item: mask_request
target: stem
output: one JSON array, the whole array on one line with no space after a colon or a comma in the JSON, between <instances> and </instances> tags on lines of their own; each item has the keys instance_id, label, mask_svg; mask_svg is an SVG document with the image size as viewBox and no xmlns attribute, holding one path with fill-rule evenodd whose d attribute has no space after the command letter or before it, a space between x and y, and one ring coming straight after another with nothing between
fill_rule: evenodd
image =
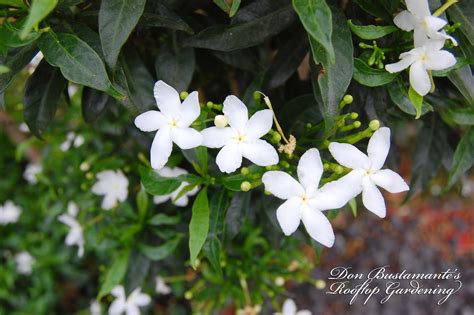
<instances>
[{"instance_id":1,"label":"stem","mask_svg":"<svg viewBox=\"0 0 474 315\"><path fill-rule=\"evenodd\" d=\"M240 284L244 294L246 305L251 306L252 304L248 288L248 285L246 280L242 275L240 278Z\"/></svg>"},{"instance_id":2,"label":"stem","mask_svg":"<svg viewBox=\"0 0 474 315\"><path fill-rule=\"evenodd\" d=\"M274 111L270 101L268 97L263 93L259 91L258 92L264 96L264 99L265 103L273 113L273 119L275 123L277 130L282 137L286 144L289 144L289 141L284 134L280 125L276 117L276 115Z\"/></svg>"},{"instance_id":3,"label":"stem","mask_svg":"<svg viewBox=\"0 0 474 315\"><path fill-rule=\"evenodd\" d=\"M432 94L435 90L435 83L433 77L432 72L430 69L428 72L431 84L430 94L431 92Z\"/></svg>"},{"instance_id":4,"label":"stem","mask_svg":"<svg viewBox=\"0 0 474 315\"><path fill-rule=\"evenodd\" d=\"M458 0L449 0L445 3L435 11L432 15L433 16L437 17L444 13L449 7L458 2Z\"/></svg>"},{"instance_id":5,"label":"stem","mask_svg":"<svg viewBox=\"0 0 474 315\"><path fill-rule=\"evenodd\" d=\"M84 225L87 226L92 225L100 221L105 217L103 216L105 215L101 214L93 218Z\"/></svg>"}]
</instances>

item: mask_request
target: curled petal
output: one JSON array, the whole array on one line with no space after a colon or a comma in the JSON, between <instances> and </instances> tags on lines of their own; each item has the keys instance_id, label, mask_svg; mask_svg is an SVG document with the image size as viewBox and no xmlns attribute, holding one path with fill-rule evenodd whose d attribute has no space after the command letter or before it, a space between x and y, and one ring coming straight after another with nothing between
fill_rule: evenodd
<instances>
[{"instance_id":1,"label":"curled petal","mask_svg":"<svg viewBox=\"0 0 474 315\"><path fill-rule=\"evenodd\" d=\"M405 31L412 31L415 27L415 18L412 13L406 10L405 10L401 12L393 19L395 25L401 29Z\"/></svg>"},{"instance_id":2,"label":"curled petal","mask_svg":"<svg viewBox=\"0 0 474 315\"><path fill-rule=\"evenodd\" d=\"M198 96L198 92L194 91L186 97L186 98L180 106L179 111L179 126L182 128L188 127L199 117L200 113L200 106Z\"/></svg>"},{"instance_id":3,"label":"curled petal","mask_svg":"<svg viewBox=\"0 0 474 315\"><path fill-rule=\"evenodd\" d=\"M298 181L297 181L287 173L280 171L267 171L262 177L262 181L265 185L265 189L267 190L277 197L281 199L288 199L299 196L303 196L305 192L303 188Z\"/></svg>"},{"instance_id":4,"label":"curled petal","mask_svg":"<svg viewBox=\"0 0 474 315\"><path fill-rule=\"evenodd\" d=\"M247 108L243 102L234 95L229 95L231 96L227 96L223 103L223 111L231 127L239 131L244 131L248 120L248 112Z\"/></svg>"},{"instance_id":5,"label":"curled petal","mask_svg":"<svg viewBox=\"0 0 474 315\"><path fill-rule=\"evenodd\" d=\"M326 217L321 211L312 209L306 206L307 207L302 207L302 220L309 235L315 240L323 245L327 247L332 247L334 243L335 237L332 227L329 221Z\"/></svg>"},{"instance_id":6,"label":"curled petal","mask_svg":"<svg viewBox=\"0 0 474 315\"><path fill-rule=\"evenodd\" d=\"M219 152L216 158L216 162L218 166L221 171L227 173L231 173L241 166L242 162L242 154L237 144L233 143L229 143L224 146Z\"/></svg>"},{"instance_id":7,"label":"curled petal","mask_svg":"<svg viewBox=\"0 0 474 315\"><path fill-rule=\"evenodd\" d=\"M417 93L423 96L427 94L431 88L431 82L427 71L421 61L417 61L411 65L410 70L409 78L410 80L410 84Z\"/></svg>"},{"instance_id":8,"label":"curled petal","mask_svg":"<svg viewBox=\"0 0 474 315\"><path fill-rule=\"evenodd\" d=\"M305 152L301 157L298 164L297 170L298 178L300 182L307 192L316 191L318 187L321 176L323 172L323 167L319 152L318 150L313 148Z\"/></svg>"},{"instance_id":9,"label":"curled petal","mask_svg":"<svg viewBox=\"0 0 474 315\"><path fill-rule=\"evenodd\" d=\"M409 190L409 187L400 175L393 171L389 169L380 170L371 176L372 179L375 184L383 188L391 193L397 193Z\"/></svg>"},{"instance_id":10,"label":"curled petal","mask_svg":"<svg viewBox=\"0 0 474 315\"><path fill-rule=\"evenodd\" d=\"M156 134L151 147L151 164L152 168L156 169L160 169L167 163L168 159L171 154L172 150L172 142L169 128L161 128Z\"/></svg>"},{"instance_id":11,"label":"curled petal","mask_svg":"<svg viewBox=\"0 0 474 315\"><path fill-rule=\"evenodd\" d=\"M163 81L160 80L155 83L154 88L154 96L158 107L162 113L168 116L173 116L179 112L181 103L179 95L177 91Z\"/></svg>"},{"instance_id":12,"label":"curled petal","mask_svg":"<svg viewBox=\"0 0 474 315\"><path fill-rule=\"evenodd\" d=\"M273 115L271 110L267 109L268 110L262 110L255 113L248 121L245 128L245 132L246 136L252 139L258 139L262 137L268 133L272 126L273 122Z\"/></svg>"},{"instance_id":13,"label":"curled petal","mask_svg":"<svg viewBox=\"0 0 474 315\"><path fill-rule=\"evenodd\" d=\"M276 149L271 145L265 141L260 139L258 139L251 142L242 144L241 148L243 157L247 158L249 160L255 164L261 166L265 166L274 165L279 162L279 158Z\"/></svg>"},{"instance_id":14,"label":"curled petal","mask_svg":"<svg viewBox=\"0 0 474 315\"><path fill-rule=\"evenodd\" d=\"M333 142L329 146L329 150L332 155L338 163L346 167L353 169L363 168L367 168L370 164L369 158L357 148L353 145L350 144Z\"/></svg>"},{"instance_id":15,"label":"curled petal","mask_svg":"<svg viewBox=\"0 0 474 315\"><path fill-rule=\"evenodd\" d=\"M449 52L444 50L440 50L432 53L427 56L427 60L424 62L426 69L433 70L441 70L446 69L456 64L456 59L453 54Z\"/></svg>"},{"instance_id":16,"label":"curled petal","mask_svg":"<svg viewBox=\"0 0 474 315\"><path fill-rule=\"evenodd\" d=\"M362 198L364 206L369 210L381 218L384 218L386 215L386 208L383 196L379 190L376 186L370 179L366 179L363 183L363 187Z\"/></svg>"},{"instance_id":17,"label":"curled petal","mask_svg":"<svg viewBox=\"0 0 474 315\"><path fill-rule=\"evenodd\" d=\"M172 141L178 145L181 149L189 149L194 148L202 144L202 137L201 133L194 129L190 128L171 128L171 137Z\"/></svg>"},{"instance_id":18,"label":"curled petal","mask_svg":"<svg viewBox=\"0 0 474 315\"><path fill-rule=\"evenodd\" d=\"M377 170L381 169L384 164L390 148L390 129L386 127L382 127L375 131L369 141L367 150L368 156L371 162L371 166L372 170Z\"/></svg>"},{"instance_id":19,"label":"curled petal","mask_svg":"<svg viewBox=\"0 0 474 315\"><path fill-rule=\"evenodd\" d=\"M301 203L301 199L298 197L293 197L281 204L278 208L276 214L278 221L285 235L290 235L295 232L298 227L300 223L301 217L300 207Z\"/></svg>"},{"instance_id":20,"label":"curled petal","mask_svg":"<svg viewBox=\"0 0 474 315\"><path fill-rule=\"evenodd\" d=\"M167 123L167 121L164 115L158 111L152 110L145 112L136 117L134 122L136 127L145 132L149 132L157 130Z\"/></svg>"},{"instance_id":21,"label":"curled petal","mask_svg":"<svg viewBox=\"0 0 474 315\"><path fill-rule=\"evenodd\" d=\"M203 141L202 145L209 148L221 148L233 137L235 132L229 127L223 128L214 127L210 127L205 129L201 131L203 137Z\"/></svg>"}]
</instances>

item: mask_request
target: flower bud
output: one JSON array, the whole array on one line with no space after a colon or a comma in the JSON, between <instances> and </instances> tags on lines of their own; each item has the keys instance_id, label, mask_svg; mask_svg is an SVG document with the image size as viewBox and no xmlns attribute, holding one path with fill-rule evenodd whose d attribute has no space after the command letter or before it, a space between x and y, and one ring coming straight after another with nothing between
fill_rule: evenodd
<instances>
[{"instance_id":1,"label":"flower bud","mask_svg":"<svg viewBox=\"0 0 474 315\"><path fill-rule=\"evenodd\" d=\"M214 105L213 102L209 101L206 103L206 106L210 109L212 109L213 105Z\"/></svg>"},{"instance_id":2,"label":"flower bud","mask_svg":"<svg viewBox=\"0 0 474 315\"><path fill-rule=\"evenodd\" d=\"M216 115L214 121L215 126L218 128L222 128L226 127L228 123L227 118L223 115Z\"/></svg>"},{"instance_id":3,"label":"flower bud","mask_svg":"<svg viewBox=\"0 0 474 315\"><path fill-rule=\"evenodd\" d=\"M80 170L84 172L88 171L90 168L90 164L87 162L82 162L80 165Z\"/></svg>"},{"instance_id":4,"label":"flower bud","mask_svg":"<svg viewBox=\"0 0 474 315\"><path fill-rule=\"evenodd\" d=\"M375 131L380 128L380 124L379 120L371 120L369 124L369 128L374 131Z\"/></svg>"},{"instance_id":5,"label":"flower bud","mask_svg":"<svg viewBox=\"0 0 474 315\"><path fill-rule=\"evenodd\" d=\"M275 280L275 284L278 286L283 286L285 283L285 279L282 277L277 277Z\"/></svg>"},{"instance_id":6,"label":"flower bud","mask_svg":"<svg viewBox=\"0 0 474 315\"><path fill-rule=\"evenodd\" d=\"M315 287L318 289L324 289L326 286L326 282L324 280L320 279L319 279L315 281Z\"/></svg>"},{"instance_id":7,"label":"flower bud","mask_svg":"<svg viewBox=\"0 0 474 315\"><path fill-rule=\"evenodd\" d=\"M354 128L360 128L361 124L361 122L359 121L355 121L353 124Z\"/></svg>"},{"instance_id":8,"label":"flower bud","mask_svg":"<svg viewBox=\"0 0 474 315\"><path fill-rule=\"evenodd\" d=\"M251 189L251 185L250 182L246 181L245 181L241 183L240 187L243 192L247 192Z\"/></svg>"},{"instance_id":9,"label":"flower bud","mask_svg":"<svg viewBox=\"0 0 474 315\"><path fill-rule=\"evenodd\" d=\"M87 179L92 180L94 178L94 174L90 172L88 172L87 174L86 172L86 177Z\"/></svg>"},{"instance_id":10,"label":"flower bud","mask_svg":"<svg viewBox=\"0 0 474 315\"><path fill-rule=\"evenodd\" d=\"M255 304L253 310L254 308L254 312L258 314L259 313L262 311L262 308L260 304Z\"/></svg>"},{"instance_id":11,"label":"flower bud","mask_svg":"<svg viewBox=\"0 0 474 315\"><path fill-rule=\"evenodd\" d=\"M342 174L344 170L342 166L340 165L339 165L334 168L334 172L337 174Z\"/></svg>"},{"instance_id":12,"label":"flower bud","mask_svg":"<svg viewBox=\"0 0 474 315\"><path fill-rule=\"evenodd\" d=\"M272 141L273 143L277 143L280 142L282 137L281 136L279 133L275 132L276 133L273 133L272 137Z\"/></svg>"},{"instance_id":13,"label":"flower bud","mask_svg":"<svg viewBox=\"0 0 474 315\"><path fill-rule=\"evenodd\" d=\"M182 101L183 100L186 99L189 94L187 93L189 92L183 91L180 93L180 97Z\"/></svg>"},{"instance_id":14,"label":"flower bud","mask_svg":"<svg viewBox=\"0 0 474 315\"><path fill-rule=\"evenodd\" d=\"M256 101L260 101L261 96L260 92L256 91L254 91L253 94L253 99Z\"/></svg>"},{"instance_id":15,"label":"flower bud","mask_svg":"<svg viewBox=\"0 0 474 315\"><path fill-rule=\"evenodd\" d=\"M356 119L360 116L359 115L357 112L353 112L350 114L350 118L352 119Z\"/></svg>"},{"instance_id":16,"label":"flower bud","mask_svg":"<svg viewBox=\"0 0 474 315\"><path fill-rule=\"evenodd\" d=\"M241 170L241 174L245 176L249 174L250 172L248 168L246 167L242 167Z\"/></svg>"},{"instance_id":17,"label":"flower bud","mask_svg":"<svg viewBox=\"0 0 474 315\"><path fill-rule=\"evenodd\" d=\"M265 195L271 195L273 194L269 191L265 189L264 192Z\"/></svg>"},{"instance_id":18,"label":"flower bud","mask_svg":"<svg viewBox=\"0 0 474 315\"><path fill-rule=\"evenodd\" d=\"M280 164L281 166L288 169L290 166L290 164L286 161L281 161Z\"/></svg>"},{"instance_id":19,"label":"flower bud","mask_svg":"<svg viewBox=\"0 0 474 315\"><path fill-rule=\"evenodd\" d=\"M192 299L193 297L193 293L190 291L186 291L184 294L184 298L188 300Z\"/></svg>"},{"instance_id":20,"label":"flower bud","mask_svg":"<svg viewBox=\"0 0 474 315\"><path fill-rule=\"evenodd\" d=\"M343 101L347 104L351 104L353 101L353 96L348 94L343 97Z\"/></svg>"}]
</instances>

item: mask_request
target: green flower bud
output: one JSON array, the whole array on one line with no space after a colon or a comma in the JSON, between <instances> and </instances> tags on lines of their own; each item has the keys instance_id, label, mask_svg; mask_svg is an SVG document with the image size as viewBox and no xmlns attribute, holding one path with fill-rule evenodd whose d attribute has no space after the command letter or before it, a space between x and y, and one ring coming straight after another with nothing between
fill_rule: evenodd
<instances>
[{"instance_id":1,"label":"green flower bud","mask_svg":"<svg viewBox=\"0 0 474 315\"><path fill-rule=\"evenodd\" d=\"M188 300L191 300L193 297L193 293L190 291L186 291L184 294L184 298Z\"/></svg>"},{"instance_id":2,"label":"green flower bud","mask_svg":"<svg viewBox=\"0 0 474 315\"><path fill-rule=\"evenodd\" d=\"M380 128L380 124L379 120L371 120L369 124L369 128L374 131L378 130Z\"/></svg>"},{"instance_id":3,"label":"green flower bud","mask_svg":"<svg viewBox=\"0 0 474 315\"><path fill-rule=\"evenodd\" d=\"M353 112L350 114L350 118L353 119L357 119L359 116L359 114L355 112Z\"/></svg>"},{"instance_id":4,"label":"green flower bud","mask_svg":"<svg viewBox=\"0 0 474 315\"><path fill-rule=\"evenodd\" d=\"M210 109L212 109L214 104L212 103L214 102L208 101L206 104L206 106Z\"/></svg>"},{"instance_id":5,"label":"green flower bud","mask_svg":"<svg viewBox=\"0 0 474 315\"><path fill-rule=\"evenodd\" d=\"M241 174L245 176L249 174L250 172L248 168L246 167L242 167L241 170Z\"/></svg>"},{"instance_id":6,"label":"green flower bud","mask_svg":"<svg viewBox=\"0 0 474 315\"><path fill-rule=\"evenodd\" d=\"M339 165L334 168L334 172L337 174L342 174L344 170L342 166Z\"/></svg>"},{"instance_id":7,"label":"green flower bud","mask_svg":"<svg viewBox=\"0 0 474 315\"><path fill-rule=\"evenodd\" d=\"M254 91L253 94L253 99L256 101L260 101L261 96L260 92L256 91Z\"/></svg>"},{"instance_id":8,"label":"green flower bud","mask_svg":"<svg viewBox=\"0 0 474 315\"><path fill-rule=\"evenodd\" d=\"M273 143L277 143L280 142L282 137L281 136L279 133L275 132L276 133L273 133L272 137L272 141Z\"/></svg>"},{"instance_id":9,"label":"green flower bud","mask_svg":"<svg viewBox=\"0 0 474 315\"><path fill-rule=\"evenodd\" d=\"M183 100L187 98L189 94L188 92L184 91L183 90L180 94L181 101L182 100Z\"/></svg>"},{"instance_id":10,"label":"green flower bud","mask_svg":"<svg viewBox=\"0 0 474 315\"><path fill-rule=\"evenodd\" d=\"M343 101L347 104L351 104L353 101L353 96L348 94L343 97Z\"/></svg>"},{"instance_id":11,"label":"green flower bud","mask_svg":"<svg viewBox=\"0 0 474 315\"><path fill-rule=\"evenodd\" d=\"M265 195L271 195L273 194L269 191L265 189L264 192Z\"/></svg>"},{"instance_id":12,"label":"green flower bud","mask_svg":"<svg viewBox=\"0 0 474 315\"><path fill-rule=\"evenodd\" d=\"M94 178L94 174L90 172L88 172L87 174L86 172L86 177L87 179L92 180Z\"/></svg>"},{"instance_id":13,"label":"green flower bud","mask_svg":"<svg viewBox=\"0 0 474 315\"><path fill-rule=\"evenodd\" d=\"M82 162L80 165L80 170L84 172L88 171L90 168L90 164L87 162Z\"/></svg>"},{"instance_id":14,"label":"green flower bud","mask_svg":"<svg viewBox=\"0 0 474 315\"><path fill-rule=\"evenodd\" d=\"M240 187L243 192L247 192L251 189L251 185L250 182L246 181L245 181L241 183Z\"/></svg>"},{"instance_id":15,"label":"green flower bud","mask_svg":"<svg viewBox=\"0 0 474 315\"><path fill-rule=\"evenodd\" d=\"M286 161L281 161L280 164L281 166L288 169L290 166L290 164Z\"/></svg>"},{"instance_id":16,"label":"green flower bud","mask_svg":"<svg viewBox=\"0 0 474 315\"><path fill-rule=\"evenodd\" d=\"M326 286L326 282L324 280L320 279L319 279L315 281L315 287L318 289L324 289Z\"/></svg>"},{"instance_id":17,"label":"green flower bud","mask_svg":"<svg viewBox=\"0 0 474 315\"><path fill-rule=\"evenodd\" d=\"M360 128L361 126L361 122L359 121L355 121L353 124L354 128Z\"/></svg>"}]
</instances>

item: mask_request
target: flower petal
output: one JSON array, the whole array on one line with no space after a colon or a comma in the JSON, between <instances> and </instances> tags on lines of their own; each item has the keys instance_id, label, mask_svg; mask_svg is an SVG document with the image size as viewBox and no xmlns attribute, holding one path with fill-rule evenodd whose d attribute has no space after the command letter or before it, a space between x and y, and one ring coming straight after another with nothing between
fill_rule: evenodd
<instances>
[{"instance_id":1,"label":"flower petal","mask_svg":"<svg viewBox=\"0 0 474 315\"><path fill-rule=\"evenodd\" d=\"M108 314L111 315L117 315L122 314L126 309L125 299L115 299L111 304L108 310Z\"/></svg>"},{"instance_id":2,"label":"flower petal","mask_svg":"<svg viewBox=\"0 0 474 315\"><path fill-rule=\"evenodd\" d=\"M174 116L180 109L181 101L178 93L175 89L164 82L160 80L155 83L154 88L154 96L158 107L162 113L168 116Z\"/></svg>"},{"instance_id":3,"label":"flower petal","mask_svg":"<svg viewBox=\"0 0 474 315\"><path fill-rule=\"evenodd\" d=\"M419 94L423 96L429 92L431 88L431 82L428 74L422 62L421 61L417 61L411 65L409 75L410 83L414 90Z\"/></svg>"},{"instance_id":4,"label":"flower petal","mask_svg":"<svg viewBox=\"0 0 474 315\"><path fill-rule=\"evenodd\" d=\"M101 204L101 208L105 210L109 210L113 208L117 205L117 201L114 195L108 194L106 194L103 199Z\"/></svg>"},{"instance_id":5,"label":"flower petal","mask_svg":"<svg viewBox=\"0 0 474 315\"><path fill-rule=\"evenodd\" d=\"M299 197L293 197L281 204L276 212L277 219L285 235L290 235L295 232L299 225L300 224L301 216L300 210L301 200Z\"/></svg>"},{"instance_id":6,"label":"flower petal","mask_svg":"<svg viewBox=\"0 0 474 315\"><path fill-rule=\"evenodd\" d=\"M387 72L393 73L400 72L407 68L416 60L416 56L412 55L407 52L406 55L400 56L401 60L396 63L389 64L385 65L385 68Z\"/></svg>"},{"instance_id":7,"label":"flower petal","mask_svg":"<svg viewBox=\"0 0 474 315\"><path fill-rule=\"evenodd\" d=\"M216 158L216 162L218 166L221 171L227 173L231 173L241 166L242 162L242 154L237 144L233 143L229 143L224 146L219 152Z\"/></svg>"},{"instance_id":8,"label":"flower petal","mask_svg":"<svg viewBox=\"0 0 474 315\"><path fill-rule=\"evenodd\" d=\"M188 127L199 117L200 113L200 106L198 96L198 92L194 91L186 97L186 98L180 106L179 111L179 119L178 123L181 128Z\"/></svg>"},{"instance_id":9,"label":"flower petal","mask_svg":"<svg viewBox=\"0 0 474 315\"><path fill-rule=\"evenodd\" d=\"M406 0L405 2L407 7L410 12L419 18L423 18L422 17L431 15L428 4L428 0Z\"/></svg>"},{"instance_id":10,"label":"flower petal","mask_svg":"<svg viewBox=\"0 0 474 315\"><path fill-rule=\"evenodd\" d=\"M132 293L130 297L129 298L135 305L142 306L148 305L151 301L151 300L150 296L144 293L142 293L140 288L136 288Z\"/></svg>"},{"instance_id":11,"label":"flower petal","mask_svg":"<svg viewBox=\"0 0 474 315\"><path fill-rule=\"evenodd\" d=\"M166 202L171 198L172 194L168 194L166 195L158 196L154 196L153 199L154 204L161 204Z\"/></svg>"},{"instance_id":12,"label":"flower petal","mask_svg":"<svg viewBox=\"0 0 474 315\"><path fill-rule=\"evenodd\" d=\"M152 143L151 150L151 164L152 168L156 169L160 169L167 163L168 159L171 154L172 150L172 142L169 128L161 128L156 134Z\"/></svg>"},{"instance_id":13,"label":"flower petal","mask_svg":"<svg viewBox=\"0 0 474 315\"><path fill-rule=\"evenodd\" d=\"M428 36L428 29L418 27L414 29L413 38L414 42L414 46L418 48L424 46L430 40Z\"/></svg>"},{"instance_id":14,"label":"flower petal","mask_svg":"<svg viewBox=\"0 0 474 315\"><path fill-rule=\"evenodd\" d=\"M332 155L338 163L346 167L353 169L362 168L366 168L370 165L370 161L368 157L357 148L353 145L344 143L331 142L329 146L329 150Z\"/></svg>"},{"instance_id":15,"label":"flower petal","mask_svg":"<svg viewBox=\"0 0 474 315\"><path fill-rule=\"evenodd\" d=\"M334 243L335 237L332 227L329 221L326 217L321 211L312 209L304 205L301 210L302 212L302 220L309 235L315 240L323 245L327 247L332 247Z\"/></svg>"},{"instance_id":16,"label":"flower petal","mask_svg":"<svg viewBox=\"0 0 474 315\"><path fill-rule=\"evenodd\" d=\"M276 165L279 161L279 158L276 149L271 145L265 141L260 139L258 139L248 143L241 144L242 155L249 160L257 165L262 166Z\"/></svg>"},{"instance_id":17,"label":"flower petal","mask_svg":"<svg viewBox=\"0 0 474 315\"><path fill-rule=\"evenodd\" d=\"M411 13L407 10L405 10L401 12L396 16L395 17L393 21L396 26L401 29L405 31L412 31L415 27L415 18L412 13Z\"/></svg>"},{"instance_id":18,"label":"flower petal","mask_svg":"<svg viewBox=\"0 0 474 315\"><path fill-rule=\"evenodd\" d=\"M316 193L315 197L309 200L309 205L312 209L316 209L321 211L341 208L351 199L357 196L362 190L361 186L362 178L362 174L361 170L354 170L344 177L338 180L327 183ZM348 175L352 173L352 175Z\"/></svg>"},{"instance_id":19,"label":"flower petal","mask_svg":"<svg viewBox=\"0 0 474 315\"><path fill-rule=\"evenodd\" d=\"M312 312L308 310L299 310L301 311L297 311L295 315L312 315Z\"/></svg>"},{"instance_id":20,"label":"flower petal","mask_svg":"<svg viewBox=\"0 0 474 315\"><path fill-rule=\"evenodd\" d=\"M447 21L439 17L437 17L429 15L429 16L424 17L423 21L428 29L437 31L443 28L447 23Z\"/></svg>"},{"instance_id":21,"label":"flower petal","mask_svg":"<svg viewBox=\"0 0 474 315\"><path fill-rule=\"evenodd\" d=\"M297 170L298 177L299 181L304 188L309 193L316 191L318 187L321 176L323 172L323 165L320 156L319 151L314 148L306 151L301 157L298 163Z\"/></svg>"},{"instance_id":22,"label":"flower petal","mask_svg":"<svg viewBox=\"0 0 474 315\"><path fill-rule=\"evenodd\" d=\"M181 149L189 149L194 148L201 145L203 137L200 132L192 128L171 128L171 137L172 141L178 145Z\"/></svg>"},{"instance_id":23,"label":"flower petal","mask_svg":"<svg viewBox=\"0 0 474 315\"><path fill-rule=\"evenodd\" d=\"M231 139L235 132L231 128L227 127L225 128L211 127L205 129L201 131L203 137L203 141L202 145L209 148L221 148Z\"/></svg>"},{"instance_id":24,"label":"flower petal","mask_svg":"<svg viewBox=\"0 0 474 315\"><path fill-rule=\"evenodd\" d=\"M262 181L265 185L265 189L277 197L281 199L289 199L292 197L302 196L305 192L303 188L300 183L287 173L280 171L267 171L262 177Z\"/></svg>"},{"instance_id":25,"label":"flower petal","mask_svg":"<svg viewBox=\"0 0 474 315\"><path fill-rule=\"evenodd\" d=\"M383 219L386 215L386 208L383 196L374 183L370 179L366 178L363 182L363 187L362 198L364 206L370 211Z\"/></svg>"},{"instance_id":26,"label":"flower petal","mask_svg":"<svg viewBox=\"0 0 474 315\"><path fill-rule=\"evenodd\" d=\"M272 126L273 122L273 115L271 110L267 109L268 110L261 110L257 112L250 118L246 124L245 131L245 135L251 139L258 139L262 137L268 133Z\"/></svg>"},{"instance_id":27,"label":"flower petal","mask_svg":"<svg viewBox=\"0 0 474 315\"><path fill-rule=\"evenodd\" d=\"M140 312L139 307L133 304L127 303L126 308L126 315L140 315Z\"/></svg>"},{"instance_id":28,"label":"flower petal","mask_svg":"<svg viewBox=\"0 0 474 315\"><path fill-rule=\"evenodd\" d=\"M117 285L111 290L111 294L116 297L119 298L125 297L125 290L123 286L121 285Z\"/></svg>"},{"instance_id":29,"label":"flower petal","mask_svg":"<svg viewBox=\"0 0 474 315\"><path fill-rule=\"evenodd\" d=\"M426 69L433 70L441 70L446 69L456 64L456 59L453 54L447 51L443 50L439 51L437 51L427 55L427 60L424 62Z\"/></svg>"},{"instance_id":30,"label":"flower petal","mask_svg":"<svg viewBox=\"0 0 474 315\"><path fill-rule=\"evenodd\" d=\"M134 122L136 127L145 132L149 132L157 130L167 123L167 121L164 115L158 111L152 110L145 112L136 117Z\"/></svg>"},{"instance_id":31,"label":"flower petal","mask_svg":"<svg viewBox=\"0 0 474 315\"><path fill-rule=\"evenodd\" d=\"M389 169L384 169L379 171L372 175L372 179L375 184L383 188L391 193L397 193L409 190L409 187L403 179L399 174Z\"/></svg>"},{"instance_id":32,"label":"flower petal","mask_svg":"<svg viewBox=\"0 0 474 315\"><path fill-rule=\"evenodd\" d=\"M368 144L367 150L368 156L371 162L371 169L375 171L381 169L384 164L390 148L390 129L386 127L382 127L375 131L371 137Z\"/></svg>"},{"instance_id":33,"label":"flower petal","mask_svg":"<svg viewBox=\"0 0 474 315\"><path fill-rule=\"evenodd\" d=\"M282 307L282 311L284 315L295 314L297 310L297 308L295 302L291 299L286 299Z\"/></svg>"},{"instance_id":34,"label":"flower petal","mask_svg":"<svg viewBox=\"0 0 474 315\"><path fill-rule=\"evenodd\" d=\"M246 124L248 120L248 112L247 108L243 102L234 95L229 95L231 96L227 96L223 103L223 111L231 127L239 131L244 131Z\"/></svg>"}]
</instances>

